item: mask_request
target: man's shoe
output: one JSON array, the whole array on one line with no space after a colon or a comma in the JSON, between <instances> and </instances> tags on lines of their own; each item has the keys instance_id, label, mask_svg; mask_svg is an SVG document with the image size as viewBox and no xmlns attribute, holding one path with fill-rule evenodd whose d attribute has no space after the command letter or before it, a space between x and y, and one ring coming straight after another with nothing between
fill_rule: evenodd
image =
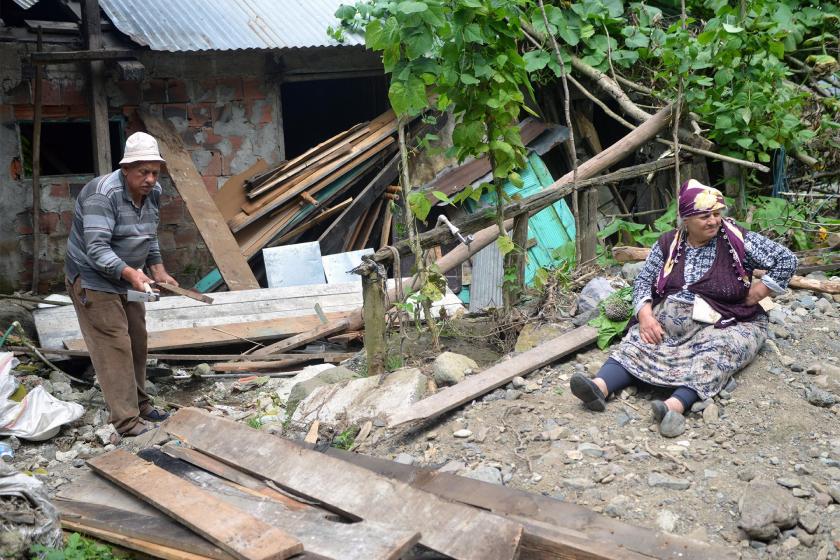
<instances>
[{"instance_id":1,"label":"man's shoe","mask_svg":"<svg viewBox=\"0 0 840 560\"><path fill-rule=\"evenodd\" d=\"M594 411L603 412L606 407L606 399L601 390L592 380L580 373L575 373L570 380L570 387L574 396L581 400L586 408Z\"/></svg>"},{"instance_id":2,"label":"man's shoe","mask_svg":"<svg viewBox=\"0 0 840 560\"><path fill-rule=\"evenodd\" d=\"M165 420L169 417L169 413L163 410L158 409L153 407L151 407L144 412L141 412L140 417L144 420L155 422L161 422Z\"/></svg>"},{"instance_id":3,"label":"man's shoe","mask_svg":"<svg viewBox=\"0 0 840 560\"><path fill-rule=\"evenodd\" d=\"M122 437L135 437L150 431L158 427L157 425L143 420L141 420L136 423L129 429L119 434Z\"/></svg>"}]
</instances>

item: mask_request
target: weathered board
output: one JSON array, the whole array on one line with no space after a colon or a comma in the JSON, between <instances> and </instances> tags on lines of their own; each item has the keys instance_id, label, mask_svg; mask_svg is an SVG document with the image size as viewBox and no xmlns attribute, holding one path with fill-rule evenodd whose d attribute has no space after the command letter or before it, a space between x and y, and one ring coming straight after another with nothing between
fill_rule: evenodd
<instances>
[{"instance_id":1,"label":"weathered board","mask_svg":"<svg viewBox=\"0 0 840 560\"><path fill-rule=\"evenodd\" d=\"M244 560L283 560L303 551L303 545L284 531L263 522L259 519L228 504L193 485L123 450L117 450L88 460L89 466L116 484L128 490L201 535L235 557Z\"/></svg>"},{"instance_id":2,"label":"weathered board","mask_svg":"<svg viewBox=\"0 0 840 560\"><path fill-rule=\"evenodd\" d=\"M242 253L233 235L226 225L224 218L208 192L205 185L181 139L169 124L160 117L141 110L141 117L149 133L156 137L171 180L178 191L229 289L233 291L259 288L259 284Z\"/></svg>"},{"instance_id":3,"label":"weathered board","mask_svg":"<svg viewBox=\"0 0 840 560\"><path fill-rule=\"evenodd\" d=\"M257 431L245 425L211 416L197 409L186 408L180 410L163 425L166 431L191 446L221 461L236 465L246 472L269 479L291 493L316 501L343 515L390 524L421 533L421 544L457 559L492 560L508 560L516 556L522 530L521 525L469 507L455 504L334 458L312 451L300 448L292 442Z\"/></svg>"}]
</instances>

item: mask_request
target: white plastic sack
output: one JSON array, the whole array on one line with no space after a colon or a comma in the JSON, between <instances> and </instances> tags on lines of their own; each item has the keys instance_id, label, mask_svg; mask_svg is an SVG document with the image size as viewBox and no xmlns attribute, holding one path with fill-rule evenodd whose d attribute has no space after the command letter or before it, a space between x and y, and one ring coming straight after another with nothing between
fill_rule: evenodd
<instances>
[{"instance_id":1,"label":"white plastic sack","mask_svg":"<svg viewBox=\"0 0 840 560\"><path fill-rule=\"evenodd\" d=\"M18 384L10 373L14 359L12 353L0 353L0 436L15 436L22 439L38 441L49 439L57 434L61 425L74 421L83 415L84 409L80 404L62 401L48 394L41 385L30 391L22 401L18 403L10 399Z\"/></svg>"},{"instance_id":2,"label":"white plastic sack","mask_svg":"<svg viewBox=\"0 0 840 560\"><path fill-rule=\"evenodd\" d=\"M26 551L31 545L40 544L49 547L57 547L62 543L62 536L58 512L49 499L48 493L42 482L34 477L25 475L15 471L9 466L0 461L0 500L10 496L22 498L30 503L35 514L34 519L17 520L0 517L0 534L8 536L17 536L17 539L0 539L0 557L14 557ZM4 545L12 548L12 550L4 550Z\"/></svg>"}]
</instances>

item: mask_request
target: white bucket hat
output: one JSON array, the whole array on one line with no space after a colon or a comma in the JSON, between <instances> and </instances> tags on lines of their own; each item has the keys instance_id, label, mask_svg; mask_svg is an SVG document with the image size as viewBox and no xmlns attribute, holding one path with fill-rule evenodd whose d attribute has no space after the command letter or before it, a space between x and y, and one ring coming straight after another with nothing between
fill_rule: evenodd
<instances>
[{"instance_id":1,"label":"white bucket hat","mask_svg":"<svg viewBox=\"0 0 840 560\"><path fill-rule=\"evenodd\" d=\"M161 157L156 139L152 136L143 132L136 132L127 138L124 152L124 156L119 163L120 165L142 161L155 161L164 162L165 160Z\"/></svg>"}]
</instances>

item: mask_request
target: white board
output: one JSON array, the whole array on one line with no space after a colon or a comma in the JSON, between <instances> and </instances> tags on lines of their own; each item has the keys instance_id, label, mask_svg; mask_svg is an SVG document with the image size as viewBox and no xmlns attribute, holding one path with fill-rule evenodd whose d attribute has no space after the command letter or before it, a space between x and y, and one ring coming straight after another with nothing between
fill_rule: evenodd
<instances>
[{"instance_id":1,"label":"white board","mask_svg":"<svg viewBox=\"0 0 840 560\"><path fill-rule=\"evenodd\" d=\"M356 283L361 283L361 276L348 272L360 265L364 255L371 255L375 253L372 249L364 249L354 251L322 256L323 267L326 277L327 284Z\"/></svg>"},{"instance_id":2,"label":"white board","mask_svg":"<svg viewBox=\"0 0 840 560\"><path fill-rule=\"evenodd\" d=\"M315 241L311 242L280 246L263 249L263 255L268 287L273 288L322 284L326 281L319 243Z\"/></svg>"}]
</instances>

